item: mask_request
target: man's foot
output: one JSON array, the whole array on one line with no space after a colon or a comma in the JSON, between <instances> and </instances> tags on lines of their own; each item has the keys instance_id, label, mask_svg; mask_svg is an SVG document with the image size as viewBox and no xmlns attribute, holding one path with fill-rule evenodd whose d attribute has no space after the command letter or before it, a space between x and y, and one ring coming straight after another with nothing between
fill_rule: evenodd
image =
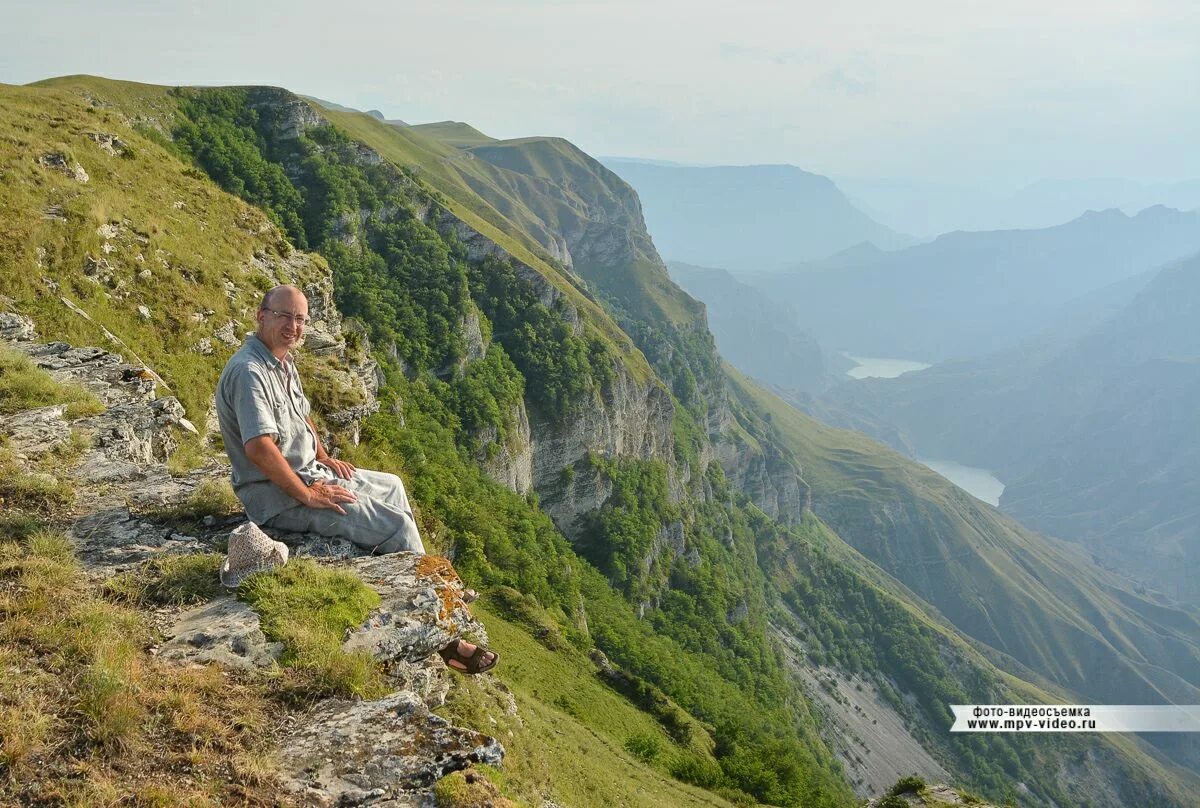
<instances>
[{"instance_id":1,"label":"man's foot","mask_svg":"<svg viewBox=\"0 0 1200 808\"><path fill-rule=\"evenodd\" d=\"M495 667L499 660L499 654L459 639L449 644L438 652L448 667L466 674L479 674L490 670Z\"/></svg>"}]
</instances>

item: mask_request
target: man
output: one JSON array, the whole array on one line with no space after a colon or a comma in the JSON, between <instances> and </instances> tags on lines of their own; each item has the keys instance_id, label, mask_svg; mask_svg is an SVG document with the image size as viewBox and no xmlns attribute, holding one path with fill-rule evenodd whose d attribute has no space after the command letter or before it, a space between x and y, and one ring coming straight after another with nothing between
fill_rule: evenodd
<instances>
[{"instance_id":1,"label":"man","mask_svg":"<svg viewBox=\"0 0 1200 808\"><path fill-rule=\"evenodd\" d=\"M283 530L344 538L378 555L402 551L425 552L404 486L397 475L365 470L330 456L319 439L291 352L301 340L308 321L308 300L296 286L278 286L267 292L257 312L258 328L229 360L219 379L216 395L217 412L225 447L231 462L234 489L252 523ZM489 650L476 653L475 646L459 640L442 651L448 665L472 674L493 668L499 656Z\"/></svg>"}]
</instances>

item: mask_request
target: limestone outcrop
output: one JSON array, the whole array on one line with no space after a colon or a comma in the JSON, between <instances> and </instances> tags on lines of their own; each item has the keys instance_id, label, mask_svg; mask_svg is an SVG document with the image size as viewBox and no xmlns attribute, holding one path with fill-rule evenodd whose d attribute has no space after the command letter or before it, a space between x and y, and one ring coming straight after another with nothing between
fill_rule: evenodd
<instances>
[{"instance_id":1,"label":"limestone outcrop","mask_svg":"<svg viewBox=\"0 0 1200 808\"><path fill-rule=\"evenodd\" d=\"M280 742L281 780L295 801L309 805L428 805L437 779L476 762L499 764L505 751L496 739L452 724L431 711L445 701L451 674L435 652L462 635L486 644L486 630L467 612L462 582L446 559L409 553L372 557L345 541L283 533L295 556L307 556L321 563L353 571L380 594L381 604L343 641L346 651L367 651L380 662L394 691L381 699L366 701L328 699L290 717ZM79 385L94 394L104 406L102 413L68 422L66 405L53 405L0 416L0 435L18 460L32 461L70 441L83 441L78 462L66 473L77 489L77 504L69 515L68 533L89 576L98 583L147 560L165 555L218 551L242 516L210 520L185 535L146 516L147 508L183 502L203 482L227 476L229 470L216 462L183 477L171 477L165 465L181 430L193 430L174 396L156 397L155 376L105 350L36 342L32 321L8 312L0 313L0 345L21 351L56 380ZM172 614L155 614L163 638L152 650L160 659L185 664L214 664L240 671L269 670L276 665L284 646L267 638L253 609L230 594Z\"/></svg>"}]
</instances>

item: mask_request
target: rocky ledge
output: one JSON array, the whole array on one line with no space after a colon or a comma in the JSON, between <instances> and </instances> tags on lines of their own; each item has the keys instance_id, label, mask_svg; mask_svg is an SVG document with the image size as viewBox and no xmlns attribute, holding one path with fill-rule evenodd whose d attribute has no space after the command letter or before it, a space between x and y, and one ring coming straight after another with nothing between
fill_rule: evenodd
<instances>
[{"instance_id":1,"label":"rocky ledge","mask_svg":"<svg viewBox=\"0 0 1200 808\"><path fill-rule=\"evenodd\" d=\"M365 650L379 661L396 690L375 701L326 700L289 717L289 728L280 742L281 780L296 801L313 805L428 805L432 799L432 786L440 777L478 762L499 764L505 752L497 739L453 725L430 711L444 703L451 675L435 652L464 634L486 643L486 631L467 611L462 582L446 559L409 553L368 557L348 542L286 533L276 537L290 544L293 556L308 556L322 564L353 570L381 595L381 603L356 630L348 632L343 646L347 651ZM36 341L32 322L15 314L0 312L0 344L23 352L58 381L84 386L102 402L102 413L68 422L64 405L41 407L0 417L0 436L19 461L32 461L81 434L86 448L68 475L77 488L77 506L68 527L83 565L99 581L163 554L209 553L222 546L239 518L215 522L193 536L176 532L141 515L145 508L184 502L203 481L224 477L228 471L217 463L182 477L172 477L164 463L178 444L180 431L195 431L175 397L156 397L155 374L104 350ZM263 635L256 612L240 601L228 595L159 620L164 640L155 650L159 658L183 664L214 664L244 670L273 668L283 648Z\"/></svg>"}]
</instances>

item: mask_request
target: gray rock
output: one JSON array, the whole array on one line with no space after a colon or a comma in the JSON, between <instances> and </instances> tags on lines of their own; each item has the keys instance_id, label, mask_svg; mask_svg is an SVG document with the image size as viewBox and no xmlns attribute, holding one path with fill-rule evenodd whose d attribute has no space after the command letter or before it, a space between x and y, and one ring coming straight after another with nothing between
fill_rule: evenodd
<instances>
[{"instance_id":1,"label":"gray rock","mask_svg":"<svg viewBox=\"0 0 1200 808\"><path fill-rule=\"evenodd\" d=\"M541 506L569 538L578 539L580 516L600 506L611 494L611 484L592 468L587 459L593 452L602 456L645 459L673 457L674 440L672 432L673 405L669 394L657 381L638 381L622 363L614 366L614 377L602 397L581 407L574 417L564 422L551 415L531 412L533 489L537 491ZM575 469L574 477L564 484L563 471L567 466Z\"/></svg>"},{"instance_id":2,"label":"gray rock","mask_svg":"<svg viewBox=\"0 0 1200 808\"><path fill-rule=\"evenodd\" d=\"M269 642L261 630L259 617L249 606L233 597L221 597L181 613L165 633L168 638L160 647L158 657L162 659L201 663L216 663L227 667L245 669L269 668L276 662L283 650L283 643Z\"/></svg>"},{"instance_id":3,"label":"gray rock","mask_svg":"<svg viewBox=\"0 0 1200 808\"><path fill-rule=\"evenodd\" d=\"M15 342L21 342L30 341L34 338L35 330L33 321L24 316L9 312L0 312L0 339Z\"/></svg>"},{"instance_id":4,"label":"gray rock","mask_svg":"<svg viewBox=\"0 0 1200 808\"><path fill-rule=\"evenodd\" d=\"M379 594L382 601L362 625L348 636L342 647L349 652L363 650L384 663L421 662L467 632L486 641L485 629L469 615L463 596L463 584L450 564L445 558L414 553L398 553L382 556L366 556L345 563Z\"/></svg>"},{"instance_id":5,"label":"gray rock","mask_svg":"<svg viewBox=\"0 0 1200 808\"><path fill-rule=\"evenodd\" d=\"M513 413L509 417L512 424L509 435L501 443L498 429L489 426L474 435L480 450L476 451L476 460L491 479L522 495L526 494L533 486L533 463L532 434L526 406L523 401L517 404Z\"/></svg>"},{"instance_id":6,"label":"gray rock","mask_svg":"<svg viewBox=\"0 0 1200 808\"><path fill-rule=\"evenodd\" d=\"M430 786L439 778L474 763L500 764L505 751L496 739L454 726L432 713L414 693L398 692L378 701L360 702L332 700L322 704L301 719L282 744L278 758L282 763L282 777L287 789L307 804L344 806L381 803L386 800L405 800L410 805L428 799Z\"/></svg>"},{"instance_id":7,"label":"gray rock","mask_svg":"<svg viewBox=\"0 0 1200 808\"><path fill-rule=\"evenodd\" d=\"M314 355L339 355L344 352L345 346L344 342L335 335L330 333L322 327L317 326L305 331L303 346L304 350Z\"/></svg>"},{"instance_id":8,"label":"gray rock","mask_svg":"<svg viewBox=\"0 0 1200 808\"><path fill-rule=\"evenodd\" d=\"M205 552L212 550L211 544L199 538L167 531L163 527L133 515L122 505L111 503L97 508L74 522L67 531L76 543L77 554L85 566L100 573L111 573L125 569L159 555Z\"/></svg>"},{"instance_id":9,"label":"gray rock","mask_svg":"<svg viewBox=\"0 0 1200 808\"><path fill-rule=\"evenodd\" d=\"M98 145L100 149L112 156L117 156L123 154L127 147L125 143L115 135L106 133L89 132L85 135Z\"/></svg>"},{"instance_id":10,"label":"gray rock","mask_svg":"<svg viewBox=\"0 0 1200 808\"><path fill-rule=\"evenodd\" d=\"M66 156L59 152L51 152L40 156L37 161L42 166L60 172L82 184L89 182L89 176L82 166L77 162L72 165Z\"/></svg>"},{"instance_id":11,"label":"gray rock","mask_svg":"<svg viewBox=\"0 0 1200 808\"><path fill-rule=\"evenodd\" d=\"M213 334L215 338L223 343L232 347L236 347L241 344L236 332L237 324L231 320L224 325L216 329Z\"/></svg>"},{"instance_id":12,"label":"gray rock","mask_svg":"<svg viewBox=\"0 0 1200 808\"><path fill-rule=\"evenodd\" d=\"M54 405L24 411L5 416L0 416L0 436L4 437L8 448L20 457L34 458L52 450L69 439L71 431L70 426L64 419L66 405Z\"/></svg>"}]
</instances>

